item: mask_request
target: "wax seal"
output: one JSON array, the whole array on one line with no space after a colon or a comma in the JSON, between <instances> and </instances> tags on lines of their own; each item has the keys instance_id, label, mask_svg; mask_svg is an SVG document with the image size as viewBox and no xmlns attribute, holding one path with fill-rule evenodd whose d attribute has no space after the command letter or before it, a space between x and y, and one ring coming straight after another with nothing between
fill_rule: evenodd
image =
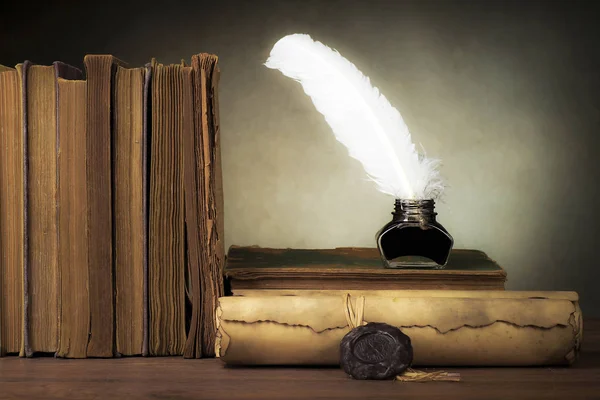
<instances>
[{"instance_id":1,"label":"wax seal","mask_svg":"<svg viewBox=\"0 0 600 400\"><path fill-rule=\"evenodd\" d=\"M343 337L340 347L340 363L344 371L355 379L376 379L380 380L392 378L404 372L410 365L413 359L413 352L410 337L401 332L399 328L383 323L376 323L372 322L362 326L356 327Z\"/></svg>"}]
</instances>

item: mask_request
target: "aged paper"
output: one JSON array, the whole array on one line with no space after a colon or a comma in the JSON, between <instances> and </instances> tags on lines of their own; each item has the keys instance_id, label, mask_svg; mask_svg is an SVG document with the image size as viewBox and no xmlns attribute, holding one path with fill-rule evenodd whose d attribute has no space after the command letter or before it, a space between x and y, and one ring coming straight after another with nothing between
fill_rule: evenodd
<instances>
[{"instance_id":1,"label":"aged paper","mask_svg":"<svg viewBox=\"0 0 600 400\"><path fill-rule=\"evenodd\" d=\"M412 339L415 366L522 366L571 364L577 357L582 337L582 319L577 293L571 292L460 291L368 291L351 293L348 306L345 302L348 294L343 292L330 292L320 295L316 292L304 292L299 295L232 296L220 298L217 310L217 333L216 354L227 364L266 365L339 365L339 347L341 339L350 329L346 309L351 306L353 314L357 314L357 299L364 296L363 322L384 322L398 327Z\"/></svg>"}]
</instances>

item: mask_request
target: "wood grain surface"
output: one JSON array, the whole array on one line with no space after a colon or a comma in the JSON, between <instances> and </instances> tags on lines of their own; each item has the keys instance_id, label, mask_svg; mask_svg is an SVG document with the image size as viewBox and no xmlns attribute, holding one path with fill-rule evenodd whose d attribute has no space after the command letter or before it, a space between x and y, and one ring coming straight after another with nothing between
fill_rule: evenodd
<instances>
[{"instance_id":1,"label":"wood grain surface","mask_svg":"<svg viewBox=\"0 0 600 400\"><path fill-rule=\"evenodd\" d=\"M461 373L462 382L407 383L392 381L357 381L347 377L339 368L227 368L217 359L186 360L180 357L66 360L50 358L27 359L12 357L0 359L0 399L18 398L23 399L56 399L60 398L79 399L256 399L400 399L416 398L431 399L589 399L600 398L600 320L586 321L581 358L574 366L555 368L449 368L443 370Z\"/></svg>"}]
</instances>

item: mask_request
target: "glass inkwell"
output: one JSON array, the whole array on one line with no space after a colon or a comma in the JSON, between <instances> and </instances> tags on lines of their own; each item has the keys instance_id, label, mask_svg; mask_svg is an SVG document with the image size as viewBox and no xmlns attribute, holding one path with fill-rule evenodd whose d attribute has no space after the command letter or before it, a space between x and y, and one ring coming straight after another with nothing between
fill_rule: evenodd
<instances>
[{"instance_id":1,"label":"glass inkwell","mask_svg":"<svg viewBox=\"0 0 600 400\"><path fill-rule=\"evenodd\" d=\"M435 201L431 199L425 200L414 200L396 199L392 220L383 227L376 235L377 245L385 268L404 268L443 269L447 262L453 245L453 238L448 232L436 219L437 214L434 210Z\"/></svg>"}]
</instances>

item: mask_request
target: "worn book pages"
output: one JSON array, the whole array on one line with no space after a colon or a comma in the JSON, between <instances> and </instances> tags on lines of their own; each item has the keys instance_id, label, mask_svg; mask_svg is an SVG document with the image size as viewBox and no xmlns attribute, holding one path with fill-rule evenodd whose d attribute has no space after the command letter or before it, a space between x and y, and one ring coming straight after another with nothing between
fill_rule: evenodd
<instances>
[{"instance_id":1,"label":"worn book pages","mask_svg":"<svg viewBox=\"0 0 600 400\"><path fill-rule=\"evenodd\" d=\"M122 61L111 55L89 54L84 57L87 87L86 138L87 167L86 171L88 219L88 252L90 325L87 352L88 357L107 358L115 356L115 318L113 293L114 289L113 258L113 219L112 160L111 152L113 127L112 117L114 78L117 65L126 66Z\"/></svg>"},{"instance_id":2,"label":"worn book pages","mask_svg":"<svg viewBox=\"0 0 600 400\"><path fill-rule=\"evenodd\" d=\"M57 87L58 103L58 194L59 211L58 222L59 245L58 250L58 270L60 274L59 294L60 298L60 318L59 341L56 356L68 358L86 358L90 323L89 287L87 223L87 191L86 140L87 84L84 79L70 80L59 78Z\"/></svg>"},{"instance_id":3,"label":"worn book pages","mask_svg":"<svg viewBox=\"0 0 600 400\"><path fill-rule=\"evenodd\" d=\"M193 120L184 117L182 121L187 130L184 138L185 166L184 176L185 186L185 216L187 232L187 247L188 251L187 264L190 286L191 316L184 354L184 358L214 357L215 329L215 301L224 294L223 283L224 250L223 233L223 198L220 153L220 135L218 105L218 87L219 77L218 56L206 53L192 56L192 75L187 78L191 83L193 102L188 107L193 114ZM185 88L190 85L184 82Z\"/></svg>"},{"instance_id":4,"label":"worn book pages","mask_svg":"<svg viewBox=\"0 0 600 400\"><path fill-rule=\"evenodd\" d=\"M146 131L145 126L147 102L144 98L146 82L146 76L149 72L146 67L132 68L117 66L115 76L112 116L113 120L112 151L113 177L113 211L114 261L115 313L115 344L117 353L127 356L144 354L145 325L147 300L144 286L147 251L146 209L147 195L145 183L145 175Z\"/></svg>"},{"instance_id":5,"label":"worn book pages","mask_svg":"<svg viewBox=\"0 0 600 400\"><path fill-rule=\"evenodd\" d=\"M189 92L183 87L184 81L181 65L164 65L153 60L152 87L151 143L149 209L148 278L149 330L149 356L166 356L183 355L186 338L185 303L185 234L183 164L183 128L182 119L185 96Z\"/></svg>"},{"instance_id":6,"label":"worn book pages","mask_svg":"<svg viewBox=\"0 0 600 400\"><path fill-rule=\"evenodd\" d=\"M576 360L582 339L582 316L576 292L459 291L398 291L382 296L367 291L361 296L340 295L336 296L307 296L221 297L217 309L218 333L215 353L227 364L294 365L338 365L340 341L354 323L384 322L398 327L412 339L415 366L523 366L571 364Z\"/></svg>"},{"instance_id":7,"label":"worn book pages","mask_svg":"<svg viewBox=\"0 0 600 400\"><path fill-rule=\"evenodd\" d=\"M17 69L0 66L0 357L9 354L19 353L22 344L23 304L24 218L24 185L23 106L22 81Z\"/></svg>"},{"instance_id":8,"label":"worn book pages","mask_svg":"<svg viewBox=\"0 0 600 400\"><path fill-rule=\"evenodd\" d=\"M24 331L22 354L29 357L36 353L54 353L58 350L61 325L60 310L62 306L60 293L61 277L58 261L59 255L59 236L58 219L60 205L58 195L58 144L59 124L57 83L59 78L71 80L82 78L82 73L79 69L61 62L55 62L51 65L39 65L26 61L17 67L23 80L23 145L24 169L23 190L25 194L23 202L25 231L24 235L23 288L24 305L23 309Z\"/></svg>"},{"instance_id":9,"label":"worn book pages","mask_svg":"<svg viewBox=\"0 0 600 400\"><path fill-rule=\"evenodd\" d=\"M195 129L194 119L197 118L194 107L194 70L190 67L182 66L184 96L182 121L184 134L184 194L187 248L187 263L190 307L189 326L184 351L184 358L202 358L202 292L201 288L204 281L200 266L208 264L206 254L206 240L204 212L202 171L204 167L203 163L202 138L200 134L200 129Z\"/></svg>"}]
</instances>

